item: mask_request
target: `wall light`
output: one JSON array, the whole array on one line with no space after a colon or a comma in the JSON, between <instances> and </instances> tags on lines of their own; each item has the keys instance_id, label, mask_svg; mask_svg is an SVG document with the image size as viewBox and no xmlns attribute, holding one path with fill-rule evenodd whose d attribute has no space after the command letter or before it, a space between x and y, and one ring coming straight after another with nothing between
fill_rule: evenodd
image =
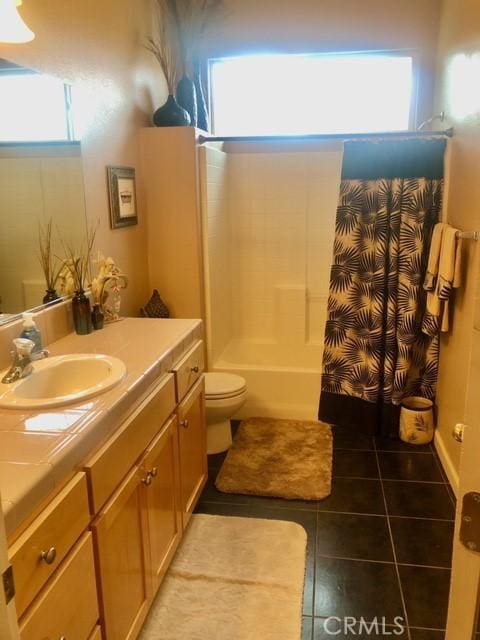
<instances>
[{"instance_id":1,"label":"wall light","mask_svg":"<svg viewBox=\"0 0 480 640\"><path fill-rule=\"evenodd\" d=\"M456 119L463 120L474 116L480 113L480 87L479 83L480 71L480 52L475 52L468 54L457 54L451 59L448 69L448 97L451 103L450 110L452 114Z\"/></svg>"},{"instance_id":2,"label":"wall light","mask_svg":"<svg viewBox=\"0 0 480 640\"><path fill-rule=\"evenodd\" d=\"M19 14L17 8L18 5L22 4L22 0L0 0L0 42L5 43L23 43L28 42L34 39L35 35L27 26Z\"/></svg>"}]
</instances>

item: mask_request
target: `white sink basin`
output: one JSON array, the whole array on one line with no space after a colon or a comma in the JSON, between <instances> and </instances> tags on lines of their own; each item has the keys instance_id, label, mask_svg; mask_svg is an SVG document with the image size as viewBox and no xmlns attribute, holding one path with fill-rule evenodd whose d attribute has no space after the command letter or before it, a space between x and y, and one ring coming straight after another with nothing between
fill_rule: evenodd
<instances>
[{"instance_id":1,"label":"white sink basin","mask_svg":"<svg viewBox=\"0 0 480 640\"><path fill-rule=\"evenodd\" d=\"M119 383L126 376L126 368L123 362L117 358L105 355L87 354L74 354L48 358L33 363L34 370L29 376L11 384L0 384L0 407L18 409L37 409L53 407L75 403L105 392ZM0 374L1 380L6 371Z\"/></svg>"}]
</instances>

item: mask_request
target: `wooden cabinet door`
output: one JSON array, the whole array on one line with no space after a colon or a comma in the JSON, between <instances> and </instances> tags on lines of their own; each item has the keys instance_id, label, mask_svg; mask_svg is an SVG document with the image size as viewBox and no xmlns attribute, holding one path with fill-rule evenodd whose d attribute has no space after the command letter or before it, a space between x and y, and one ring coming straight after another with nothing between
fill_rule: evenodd
<instances>
[{"instance_id":1,"label":"wooden cabinet door","mask_svg":"<svg viewBox=\"0 0 480 640\"><path fill-rule=\"evenodd\" d=\"M146 482L143 486L149 544L149 567L154 594L159 587L180 540L182 534L181 515L181 510L178 497L178 442L177 417L173 416L167 423L150 447L142 461L141 465Z\"/></svg>"},{"instance_id":2,"label":"wooden cabinet door","mask_svg":"<svg viewBox=\"0 0 480 640\"><path fill-rule=\"evenodd\" d=\"M207 478L206 429L204 381L202 376L178 407L179 427L180 480L182 513L183 517L183 527L185 528L198 500Z\"/></svg>"},{"instance_id":3,"label":"wooden cabinet door","mask_svg":"<svg viewBox=\"0 0 480 640\"><path fill-rule=\"evenodd\" d=\"M90 533L85 533L63 562L20 621L20 636L22 640L56 640L63 638L70 640L87 640L98 622L98 604L95 575L94 557L92 543L92 537Z\"/></svg>"},{"instance_id":4,"label":"wooden cabinet door","mask_svg":"<svg viewBox=\"0 0 480 640\"><path fill-rule=\"evenodd\" d=\"M151 598L150 573L148 569L147 528L143 503L143 481L147 479L142 475L143 470L136 466L102 510L92 527L97 552L99 580L101 596L101 611L104 624L105 640L129 640L135 638L146 616Z\"/></svg>"}]
</instances>

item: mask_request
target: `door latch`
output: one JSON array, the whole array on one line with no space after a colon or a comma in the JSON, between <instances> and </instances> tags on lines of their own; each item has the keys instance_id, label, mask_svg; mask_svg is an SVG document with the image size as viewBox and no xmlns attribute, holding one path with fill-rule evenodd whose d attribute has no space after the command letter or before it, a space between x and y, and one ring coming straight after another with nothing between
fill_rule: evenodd
<instances>
[{"instance_id":1,"label":"door latch","mask_svg":"<svg viewBox=\"0 0 480 640\"><path fill-rule=\"evenodd\" d=\"M460 541L466 548L472 551L480 552L480 493L476 492L465 493L463 498L460 531Z\"/></svg>"},{"instance_id":2,"label":"door latch","mask_svg":"<svg viewBox=\"0 0 480 640\"><path fill-rule=\"evenodd\" d=\"M15 587L14 583L13 570L12 566L9 566L2 574L3 587L4 591L6 604L8 605L10 601L14 598L15 594Z\"/></svg>"},{"instance_id":3,"label":"door latch","mask_svg":"<svg viewBox=\"0 0 480 640\"><path fill-rule=\"evenodd\" d=\"M457 442L462 443L464 437L465 425L461 423L457 423L453 429L452 431L452 435L453 437Z\"/></svg>"}]
</instances>

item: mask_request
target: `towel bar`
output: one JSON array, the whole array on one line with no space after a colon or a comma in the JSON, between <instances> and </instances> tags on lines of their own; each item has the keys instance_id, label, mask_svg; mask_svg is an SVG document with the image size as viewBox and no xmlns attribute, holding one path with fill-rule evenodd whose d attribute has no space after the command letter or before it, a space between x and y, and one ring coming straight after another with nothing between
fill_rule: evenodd
<instances>
[{"instance_id":1,"label":"towel bar","mask_svg":"<svg viewBox=\"0 0 480 640\"><path fill-rule=\"evenodd\" d=\"M464 232L457 232L457 237L463 239L467 239L476 240L476 241L480 240L480 231L466 231Z\"/></svg>"}]
</instances>

